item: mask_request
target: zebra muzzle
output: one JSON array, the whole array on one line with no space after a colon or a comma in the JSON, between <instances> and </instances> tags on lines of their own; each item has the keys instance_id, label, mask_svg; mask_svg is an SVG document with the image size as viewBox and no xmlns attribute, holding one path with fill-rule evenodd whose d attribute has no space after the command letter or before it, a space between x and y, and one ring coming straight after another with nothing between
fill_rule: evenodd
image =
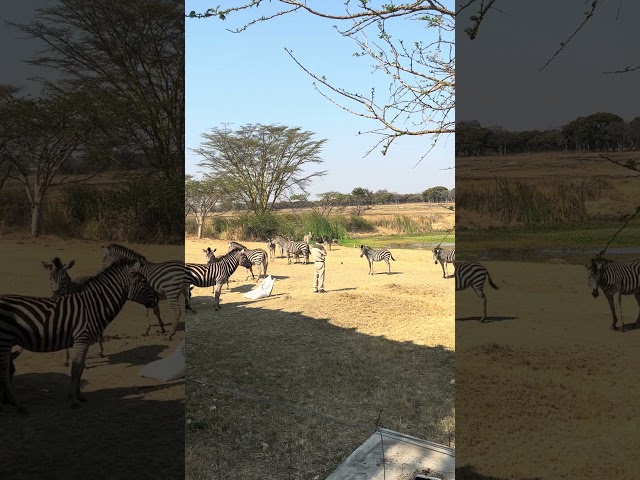
<instances>
[{"instance_id":1,"label":"zebra muzzle","mask_svg":"<svg viewBox=\"0 0 640 480\"><path fill-rule=\"evenodd\" d=\"M597 298L599 294L598 289L594 289L593 288L592 293L593 298Z\"/></svg>"}]
</instances>

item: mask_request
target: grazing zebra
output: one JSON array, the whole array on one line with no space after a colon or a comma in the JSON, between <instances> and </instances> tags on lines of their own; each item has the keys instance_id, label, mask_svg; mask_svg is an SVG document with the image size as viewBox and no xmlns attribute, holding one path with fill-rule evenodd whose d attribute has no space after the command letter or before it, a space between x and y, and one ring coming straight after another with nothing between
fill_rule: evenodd
<instances>
[{"instance_id":1,"label":"grazing zebra","mask_svg":"<svg viewBox=\"0 0 640 480\"><path fill-rule=\"evenodd\" d=\"M86 281L84 289L80 292L53 299L49 298L15 295L7 295L0 297L0 392L6 395L8 403L16 407L19 412L26 411L17 401L10 379L11 349L14 345L36 352L52 352L73 347L70 397L74 408L79 407L81 401L85 400L80 391L80 380L84 369L86 356L89 346L98 340L107 326L120 312L128 299L137 301L154 296L153 289L140 272L140 263L123 260L112 264L94 277Z\"/></svg>"},{"instance_id":2,"label":"grazing zebra","mask_svg":"<svg viewBox=\"0 0 640 480\"><path fill-rule=\"evenodd\" d=\"M287 240L280 236L275 237L275 241L287 254L288 264L291 264L291 255L294 255L297 264L300 256L305 256L305 264L309 263L310 248L308 244L304 242L298 242L290 240Z\"/></svg>"},{"instance_id":3,"label":"grazing zebra","mask_svg":"<svg viewBox=\"0 0 640 480\"><path fill-rule=\"evenodd\" d=\"M433 254L433 259L436 266L440 262L443 272L443 278L447 278L448 274L447 269L447 264L451 263L452 265L455 261L455 249L448 251L445 250L440 247L436 247L432 250Z\"/></svg>"},{"instance_id":4,"label":"grazing zebra","mask_svg":"<svg viewBox=\"0 0 640 480\"><path fill-rule=\"evenodd\" d=\"M303 240L305 243L310 244L312 239L312 232L308 232L308 233L304 235Z\"/></svg>"},{"instance_id":5,"label":"grazing zebra","mask_svg":"<svg viewBox=\"0 0 640 480\"><path fill-rule=\"evenodd\" d=\"M158 294L160 299L166 299L174 315L173 327L168 337L169 341L175 333L182 312L179 299L182 295L185 300L185 309L197 313L191 306L188 293L188 286L185 282L186 271L184 262L178 260L155 263L150 262L142 255L126 247L115 243L102 247L103 253L102 269L106 268L109 264L120 259L129 259L139 261L141 265L140 270L150 284ZM156 305L153 310L159 321L162 330L164 331L163 321L161 321L159 305ZM150 324L145 334L149 332Z\"/></svg>"},{"instance_id":6,"label":"grazing zebra","mask_svg":"<svg viewBox=\"0 0 640 480\"><path fill-rule=\"evenodd\" d=\"M219 261L220 257L215 256L216 249L211 250L209 246L207 249L203 249L206 259L207 263L213 263ZM256 280L252 270L253 265L249 259L245 255L241 255L240 261L239 265L245 267L251 274L253 279ZM229 277L226 282L227 290L230 290L229 283ZM211 291L215 294L215 285Z\"/></svg>"},{"instance_id":7,"label":"grazing zebra","mask_svg":"<svg viewBox=\"0 0 640 480\"><path fill-rule=\"evenodd\" d=\"M483 302L483 314L479 321L483 324L487 316L487 298L483 290L486 279L494 290L498 290L498 286L494 284L488 271L484 266L476 262L454 262L455 291L461 291L471 287Z\"/></svg>"},{"instance_id":8,"label":"grazing zebra","mask_svg":"<svg viewBox=\"0 0 640 480\"><path fill-rule=\"evenodd\" d=\"M259 248L255 249L248 249L243 245L237 242L229 242L229 247L228 252L235 248L239 248L244 249L246 258L248 258L252 265L261 266L262 268L262 274L266 279L269 258L267 252L264 250ZM250 268L251 274L254 280L255 280L252 268ZM260 273L258 273L258 282L260 278Z\"/></svg>"},{"instance_id":9,"label":"grazing zebra","mask_svg":"<svg viewBox=\"0 0 640 480\"><path fill-rule=\"evenodd\" d=\"M390 264L389 259L395 261L395 259L392 255L390 251L386 249L379 249L375 250L369 247L364 245L360 245L360 250L361 252L360 257L366 256L369 264L370 269L369 274L373 275L373 262L378 261L384 261L388 266L388 274L390 274Z\"/></svg>"},{"instance_id":10,"label":"grazing zebra","mask_svg":"<svg viewBox=\"0 0 640 480\"><path fill-rule=\"evenodd\" d=\"M244 253L244 249L237 248L231 251L222 257L218 257L215 261L205 264L200 264L186 263L186 280L189 288L192 285L199 287L204 287L215 286L214 291L215 295L214 302L214 310L220 310L220 295L222 286L235 271L240 264L241 258Z\"/></svg>"},{"instance_id":11,"label":"grazing zebra","mask_svg":"<svg viewBox=\"0 0 640 480\"><path fill-rule=\"evenodd\" d=\"M274 258L276 253L276 244L274 240L268 238L267 241L267 247L271 258Z\"/></svg>"},{"instance_id":12,"label":"grazing zebra","mask_svg":"<svg viewBox=\"0 0 640 480\"><path fill-rule=\"evenodd\" d=\"M75 281L71 280L68 271L76 263L72 259L67 265L63 265L60 259L57 257L52 260L52 263L42 262L43 267L49 271L49 282L53 293L52 298L56 298L73 293L79 293L84 287L86 281L92 278L91 276L85 276L77 277ZM150 329L150 324L151 320L148 314L148 310L157 306L159 300L157 294L155 294L147 298L143 298L138 302L145 307ZM103 342L103 337L101 336L98 341L100 349L99 357L104 357ZM69 349L66 349L66 357L64 366L69 366ZM164 328L160 319L158 318L163 334Z\"/></svg>"},{"instance_id":13,"label":"grazing zebra","mask_svg":"<svg viewBox=\"0 0 640 480\"><path fill-rule=\"evenodd\" d=\"M635 261L628 263L617 262L602 258L591 259L590 263L586 265L589 275L588 283L594 298L598 297L598 289L602 289L610 306L613 321L611 329L618 330L616 310L614 300L615 298L618 307L621 325L620 330L624 331L624 325L621 306L621 295L634 295L640 307L640 260ZM636 328L640 327L640 312L635 323Z\"/></svg>"}]
</instances>

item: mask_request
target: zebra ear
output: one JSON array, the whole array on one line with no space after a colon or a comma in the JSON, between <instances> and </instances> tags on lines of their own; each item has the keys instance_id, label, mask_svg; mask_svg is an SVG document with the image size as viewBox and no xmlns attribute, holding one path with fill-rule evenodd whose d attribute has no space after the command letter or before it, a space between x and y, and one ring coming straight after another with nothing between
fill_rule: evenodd
<instances>
[{"instance_id":1,"label":"zebra ear","mask_svg":"<svg viewBox=\"0 0 640 480\"><path fill-rule=\"evenodd\" d=\"M66 266L65 264L65 269L69 270L70 269L72 268L75 263L75 260L71 260Z\"/></svg>"},{"instance_id":2,"label":"zebra ear","mask_svg":"<svg viewBox=\"0 0 640 480\"><path fill-rule=\"evenodd\" d=\"M43 261L41 262L44 268L48 270L52 270L53 266L53 265Z\"/></svg>"}]
</instances>

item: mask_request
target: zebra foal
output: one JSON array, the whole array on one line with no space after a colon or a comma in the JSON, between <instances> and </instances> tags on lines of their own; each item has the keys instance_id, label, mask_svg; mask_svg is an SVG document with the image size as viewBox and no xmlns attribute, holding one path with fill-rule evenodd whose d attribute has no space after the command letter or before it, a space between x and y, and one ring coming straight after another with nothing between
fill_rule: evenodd
<instances>
[{"instance_id":1,"label":"zebra foal","mask_svg":"<svg viewBox=\"0 0 640 480\"><path fill-rule=\"evenodd\" d=\"M300 242L289 240L287 240L280 236L275 237L275 242L280 246L281 250L287 253L288 264L291 264L291 255L294 255L297 264L300 256L305 256L305 264L309 264L310 249L309 244L304 242Z\"/></svg>"},{"instance_id":2,"label":"zebra foal","mask_svg":"<svg viewBox=\"0 0 640 480\"><path fill-rule=\"evenodd\" d=\"M448 278L447 264L451 263L452 265L455 261L455 249L448 251L445 250L440 247L436 247L432 250L434 263L436 264L440 263L443 271L443 278Z\"/></svg>"},{"instance_id":3,"label":"zebra foal","mask_svg":"<svg viewBox=\"0 0 640 480\"><path fill-rule=\"evenodd\" d=\"M54 299L48 298L17 295L7 295L0 297L0 391L7 401L21 412L27 412L17 400L10 378L12 346L16 345L32 352L53 352L68 348L73 348L71 371L71 382L69 395L73 409L81 406L79 402L86 401L80 390L80 380L84 370L86 357L89 346L98 340L107 326L120 312L128 300L141 301L145 298L152 298L155 292L140 272L140 262L120 261L113 264L87 281L82 291Z\"/></svg>"},{"instance_id":4,"label":"zebra foal","mask_svg":"<svg viewBox=\"0 0 640 480\"><path fill-rule=\"evenodd\" d=\"M487 280L493 289L498 290L498 286L493 282L487 268L476 262L454 262L455 291L461 291L471 287L483 302L483 314L479 322L484 323L487 317L487 298L483 290L484 285Z\"/></svg>"},{"instance_id":5,"label":"zebra foal","mask_svg":"<svg viewBox=\"0 0 640 480\"><path fill-rule=\"evenodd\" d=\"M626 263L613 261L602 258L593 258L586 266L588 273L588 284L592 291L592 297L597 298L599 294L599 289L602 290L609 304L612 315L612 330L618 330L617 324L616 303L618 308L621 325L620 330L623 331L625 326L622 313L621 304L621 299L622 295L634 295L640 309L640 260ZM635 328L640 327L640 311L635 323Z\"/></svg>"},{"instance_id":6,"label":"zebra foal","mask_svg":"<svg viewBox=\"0 0 640 480\"><path fill-rule=\"evenodd\" d=\"M388 266L388 274L390 274L390 264L389 259L396 261L389 250L385 249L373 249L369 247L364 245L360 245L360 258L366 255L369 265L369 274L373 275L373 262L380 261L384 261Z\"/></svg>"}]
</instances>

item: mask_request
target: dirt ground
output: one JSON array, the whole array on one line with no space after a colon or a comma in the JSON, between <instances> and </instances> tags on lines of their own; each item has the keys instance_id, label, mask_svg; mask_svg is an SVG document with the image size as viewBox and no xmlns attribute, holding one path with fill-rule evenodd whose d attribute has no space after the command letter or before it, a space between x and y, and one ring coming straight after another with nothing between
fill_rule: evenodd
<instances>
[{"instance_id":1,"label":"dirt ground","mask_svg":"<svg viewBox=\"0 0 640 480\"><path fill-rule=\"evenodd\" d=\"M392 250L391 275L386 275L386 264L374 263L375 276L367 276L368 264L356 248L335 247L327 254L326 294L312 294L313 265L287 264L286 258L271 259L268 272L277 279L271 297L254 302L241 296L256 285L240 267L233 276L229 292L224 287L221 299L222 311L212 311L211 288L195 288L192 303L197 312L187 318L188 376L187 391L186 470L188 479L222 478L323 479L370 435L379 416L381 426L435 442L454 445L454 305L454 280L444 278L426 250ZM217 248L219 254L227 251L227 242L187 239L186 261L204 263L203 248ZM266 248L264 244L245 242L246 246Z\"/></svg>"},{"instance_id":2,"label":"dirt ground","mask_svg":"<svg viewBox=\"0 0 640 480\"><path fill-rule=\"evenodd\" d=\"M69 368L64 366L65 352L33 353L26 351L16 360L16 374L14 381L19 397L30 411L27 416L18 415L12 407L6 405L0 415L0 451L2 455L0 478L17 479L89 478L94 479L132 478L133 470L137 479L181 478L184 473L184 379L164 384L136 376L139 369L146 364L171 353L183 338L182 324L172 342L159 335L159 329L152 328L149 336L143 337L147 322L145 308L129 302L105 332L108 337L104 343L105 358L100 358L98 345L90 347L82 387L88 401L80 410L72 410L67 400ZM109 242L91 242L53 238L31 239L16 237L0 239L0 293L51 296L47 273L40 263L58 256L66 263L73 258L77 263L70 271L70 276L95 275L102 257L100 246ZM183 259L183 246L127 245L153 260ZM169 318L165 302L161 302L162 318Z\"/></svg>"},{"instance_id":3,"label":"dirt ground","mask_svg":"<svg viewBox=\"0 0 640 480\"><path fill-rule=\"evenodd\" d=\"M640 394L636 373L640 367L639 345L640 329L621 333L610 330L611 316L607 302L603 295L594 300L587 285L587 274L583 265L544 264L505 262L485 262L486 267L501 290L496 291L485 285L489 316L496 320L486 324L477 323L481 307L471 289L456 294L456 347L457 467L469 464L485 478L534 479L598 479L603 478L636 479L640 470L640 461L637 456L640 409ZM627 323L636 321L638 310L634 297L623 297L622 307Z\"/></svg>"}]
</instances>

